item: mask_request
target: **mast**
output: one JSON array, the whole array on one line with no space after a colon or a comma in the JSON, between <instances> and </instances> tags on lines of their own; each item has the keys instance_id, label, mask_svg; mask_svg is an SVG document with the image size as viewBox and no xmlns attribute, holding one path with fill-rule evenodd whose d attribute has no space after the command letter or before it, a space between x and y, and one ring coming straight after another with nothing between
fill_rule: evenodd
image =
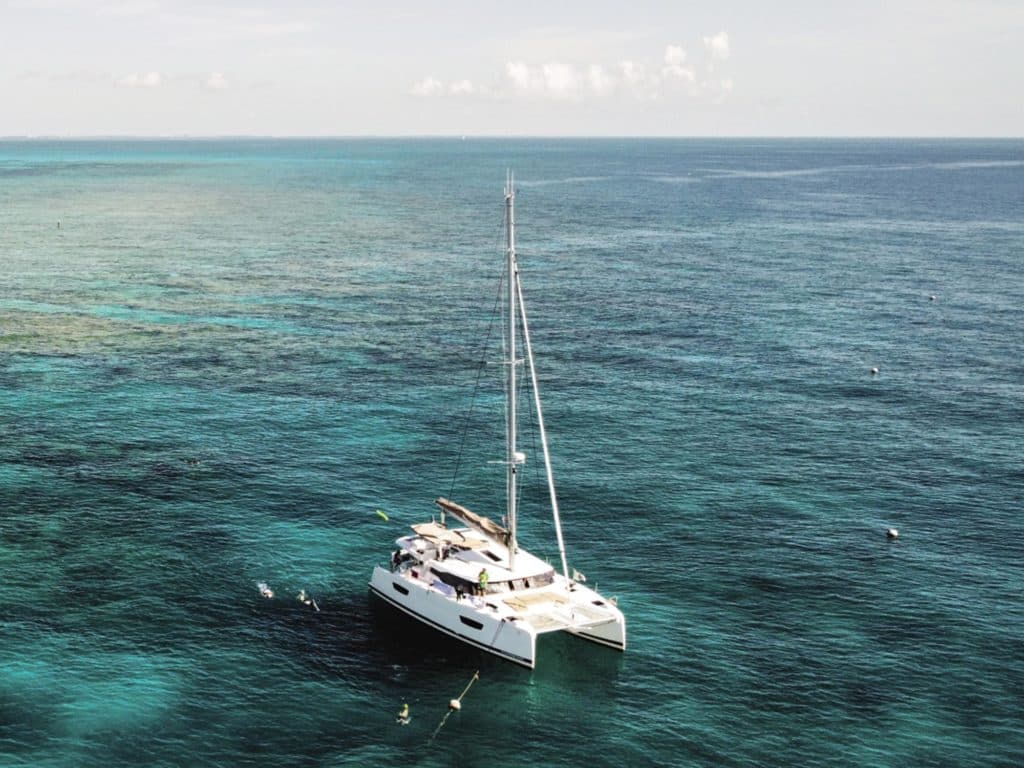
<instances>
[{"instance_id":1,"label":"mast","mask_svg":"<svg viewBox=\"0 0 1024 768\"><path fill-rule=\"evenodd\" d=\"M509 549L509 570L514 570L514 560L517 547L516 533L517 529L516 513L517 491L517 469L520 458L516 448L517 433L516 388L516 303L516 274L514 206L514 181L512 173L508 171L505 192L506 224L507 286L508 293L507 364L507 516L510 535Z\"/></svg>"}]
</instances>

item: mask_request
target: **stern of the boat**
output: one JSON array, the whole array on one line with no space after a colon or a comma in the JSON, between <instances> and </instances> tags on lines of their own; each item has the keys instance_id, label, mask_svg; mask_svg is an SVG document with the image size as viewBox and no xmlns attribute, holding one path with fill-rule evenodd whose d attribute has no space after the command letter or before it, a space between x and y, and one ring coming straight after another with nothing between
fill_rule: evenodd
<instances>
[{"instance_id":1,"label":"stern of the boat","mask_svg":"<svg viewBox=\"0 0 1024 768\"><path fill-rule=\"evenodd\" d=\"M626 649L626 624L624 616L615 603L614 599L610 600L604 598L593 590L577 585L572 592L572 600L574 625L565 630L578 637L622 651Z\"/></svg>"}]
</instances>

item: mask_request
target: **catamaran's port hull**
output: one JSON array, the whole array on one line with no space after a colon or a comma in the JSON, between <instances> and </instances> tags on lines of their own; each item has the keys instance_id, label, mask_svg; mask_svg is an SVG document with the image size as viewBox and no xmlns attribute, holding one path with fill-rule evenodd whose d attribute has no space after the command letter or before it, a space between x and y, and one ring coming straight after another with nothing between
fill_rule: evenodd
<instances>
[{"instance_id":1,"label":"catamaran's port hull","mask_svg":"<svg viewBox=\"0 0 1024 768\"><path fill-rule=\"evenodd\" d=\"M536 632L530 625L491 614L490 610L474 610L468 602L462 607L449 597L416 580L406 579L379 566L374 569L370 590L387 603L410 616L463 642L533 670L535 664Z\"/></svg>"},{"instance_id":2,"label":"catamaran's port hull","mask_svg":"<svg viewBox=\"0 0 1024 768\"><path fill-rule=\"evenodd\" d=\"M467 597L456 599L419 579L378 566L374 570L369 589L384 602L427 625L472 646L531 669L535 666L537 636L545 632L565 631L577 637L621 651L625 651L625 620L621 613L583 585L578 585L558 598L564 605L565 623L528 616L515 617L499 595L489 595L485 598ZM592 614L585 618L578 615L586 611ZM531 599L528 595L520 599L525 601ZM542 600L544 595L534 595Z\"/></svg>"}]
</instances>

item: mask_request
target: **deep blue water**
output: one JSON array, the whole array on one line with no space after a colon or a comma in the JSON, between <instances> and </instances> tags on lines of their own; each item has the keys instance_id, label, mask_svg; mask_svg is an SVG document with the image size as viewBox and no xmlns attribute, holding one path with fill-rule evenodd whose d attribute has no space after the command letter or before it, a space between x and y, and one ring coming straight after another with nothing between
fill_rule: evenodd
<instances>
[{"instance_id":1,"label":"deep blue water","mask_svg":"<svg viewBox=\"0 0 1024 768\"><path fill-rule=\"evenodd\" d=\"M544 140L0 141L0 766L641 766L1015 766L1024 757L1024 141ZM365 582L406 524L424 519L440 494L497 517L503 492L496 393L478 396L454 489L451 483L501 268L502 185L506 167L516 170L520 258L571 562L621 603L629 624L625 655L565 638L544 638L537 671L522 670L409 625L370 601ZM526 490L524 545L556 558L539 487ZM476 669L482 677L432 744L426 740ZM305 610L293 597L305 587L323 612ZM393 722L403 700L411 704L412 724ZM274 601L257 596L258 580L277 589Z\"/></svg>"}]
</instances>

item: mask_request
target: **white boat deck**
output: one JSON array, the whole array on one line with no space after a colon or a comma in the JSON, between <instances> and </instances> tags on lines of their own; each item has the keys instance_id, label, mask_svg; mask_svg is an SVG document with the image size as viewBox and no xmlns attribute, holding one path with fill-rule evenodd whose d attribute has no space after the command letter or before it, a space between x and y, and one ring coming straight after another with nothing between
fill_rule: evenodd
<instances>
[{"instance_id":1,"label":"white boat deck","mask_svg":"<svg viewBox=\"0 0 1024 768\"><path fill-rule=\"evenodd\" d=\"M540 633L595 626L615 620L616 614L611 605L590 590L577 586L570 592L563 583L538 591L506 596L501 601L515 616L527 622Z\"/></svg>"}]
</instances>

